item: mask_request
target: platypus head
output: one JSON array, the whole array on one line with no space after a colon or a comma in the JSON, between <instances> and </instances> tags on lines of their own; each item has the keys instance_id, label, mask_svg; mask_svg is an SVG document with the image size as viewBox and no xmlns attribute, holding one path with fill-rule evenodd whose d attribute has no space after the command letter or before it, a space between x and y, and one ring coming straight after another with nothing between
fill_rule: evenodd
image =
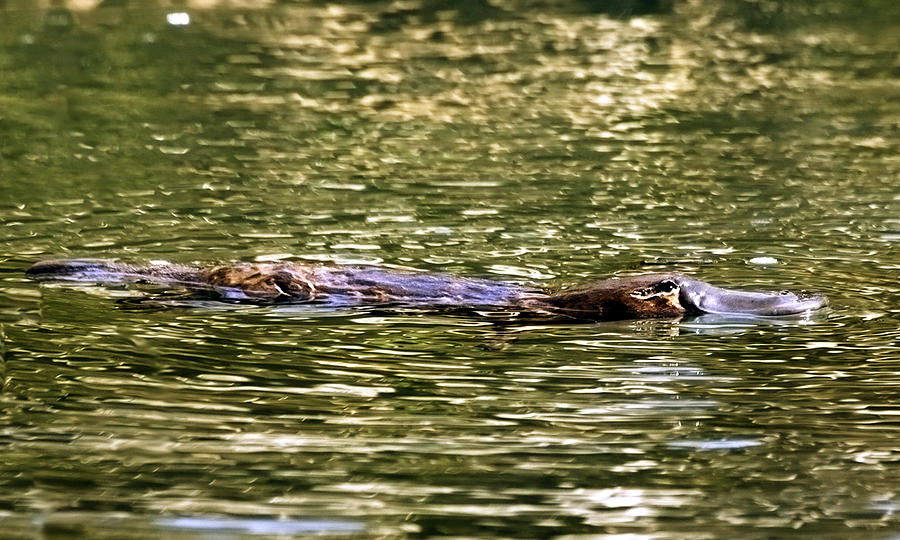
<instances>
[{"instance_id":1,"label":"platypus head","mask_svg":"<svg viewBox=\"0 0 900 540\"><path fill-rule=\"evenodd\" d=\"M718 288L704 282L678 274L655 274L606 280L576 289L567 290L550 296L544 301L561 312L578 317L607 320L637 318L666 318L677 317L687 313L711 313L762 316L777 316L794 314L821 308L827 303L825 297L817 296L802 298L796 294L785 291L778 293L737 291Z\"/></svg>"}]
</instances>

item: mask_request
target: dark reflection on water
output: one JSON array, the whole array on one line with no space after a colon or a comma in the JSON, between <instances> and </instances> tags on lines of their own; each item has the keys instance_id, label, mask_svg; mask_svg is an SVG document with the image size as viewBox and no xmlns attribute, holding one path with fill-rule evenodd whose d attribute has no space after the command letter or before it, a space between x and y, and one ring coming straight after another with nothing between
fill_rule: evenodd
<instances>
[{"instance_id":1,"label":"dark reflection on water","mask_svg":"<svg viewBox=\"0 0 900 540\"><path fill-rule=\"evenodd\" d=\"M897 35L886 22L897 7L874 1L851 6L833 4L615 2L615 12L584 3L549 9L498 4L468 11L436 10L432 4L279 5L258 9L190 10L188 24L172 24L164 8L76 10L70 22L11 3L0 9L0 317L3 384L0 396L0 537L115 537L491 536L641 535L645 538L805 535L863 539L896 533L900 353L896 240L900 238ZM142 260L315 260L437 270L556 287L622 271L680 270L725 287L817 290L832 300L827 311L803 317L762 320L715 318L564 325L489 313L469 314L245 306L147 297L139 288L38 286L25 280L22 271L36 259L69 255Z\"/></svg>"}]
</instances>

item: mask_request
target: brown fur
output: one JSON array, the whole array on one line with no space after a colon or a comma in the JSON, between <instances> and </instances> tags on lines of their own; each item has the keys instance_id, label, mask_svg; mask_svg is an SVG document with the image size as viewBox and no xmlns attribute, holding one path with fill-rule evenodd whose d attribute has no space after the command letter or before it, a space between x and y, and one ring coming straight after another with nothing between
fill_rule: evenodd
<instances>
[{"instance_id":1,"label":"brown fur","mask_svg":"<svg viewBox=\"0 0 900 540\"><path fill-rule=\"evenodd\" d=\"M541 301L553 307L558 311L576 316L603 319L648 318L668 318L682 316L687 310L681 305L678 288L663 275L650 275L621 279L614 279L560 292L547 297ZM660 284L672 284L670 291Z\"/></svg>"},{"instance_id":2,"label":"brown fur","mask_svg":"<svg viewBox=\"0 0 900 540\"><path fill-rule=\"evenodd\" d=\"M824 297L801 298L791 293L763 293L726 290L677 274L658 274L611 279L552 294L512 284L440 274L404 272L372 267L342 267L297 263L239 263L204 268L167 264L136 265L105 260L71 259L38 262L25 272L34 279L105 282L139 282L211 290L229 299L269 302L327 302L334 305L383 304L464 308L497 307L560 314L582 319L607 320L637 318L674 318L689 312L740 313L763 315L784 315L820 308L828 303Z\"/></svg>"},{"instance_id":3,"label":"brown fur","mask_svg":"<svg viewBox=\"0 0 900 540\"><path fill-rule=\"evenodd\" d=\"M203 271L201 277L209 285L215 288L228 288L238 290L250 298L265 299L291 298L300 300L314 297L317 292L310 267L293 264L258 264L238 263L238 264L214 267Z\"/></svg>"}]
</instances>

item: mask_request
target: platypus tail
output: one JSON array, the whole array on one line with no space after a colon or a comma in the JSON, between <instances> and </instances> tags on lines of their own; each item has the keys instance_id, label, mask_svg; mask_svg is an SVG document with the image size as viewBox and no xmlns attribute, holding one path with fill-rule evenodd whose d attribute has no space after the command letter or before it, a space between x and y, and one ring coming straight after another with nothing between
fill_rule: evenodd
<instances>
[{"instance_id":1,"label":"platypus tail","mask_svg":"<svg viewBox=\"0 0 900 540\"><path fill-rule=\"evenodd\" d=\"M38 262L26 270L26 277L37 280L51 280L78 281L102 283L146 281L156 283L202 283L201 271L196 268L166 263L139 265L127 264L111 260L95 259L58 259Z\"/></svg>"}]
</instances>

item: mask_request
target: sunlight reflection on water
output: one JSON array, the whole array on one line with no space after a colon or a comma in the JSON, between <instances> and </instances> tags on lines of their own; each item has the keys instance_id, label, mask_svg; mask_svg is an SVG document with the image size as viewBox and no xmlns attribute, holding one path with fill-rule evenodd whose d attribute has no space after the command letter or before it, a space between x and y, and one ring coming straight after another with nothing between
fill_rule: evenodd
<instances>
[{"instance_id":1,"label":"sunlight reflection on water","mask_svg":"<svg viewBox=\"0 0 900 540\"><path fill-rule=\"evenodd\" d=\"M11 537L179 534L187 538L218 536L596 536L725 537L755 531L764 536L866 537L897 528L894 388L900 383L896 273L897 167L896 32L880 32L877 4L798 3L772 14L760 3L685 2L643 15L589 12L581 5L524 8L501 3L434 12L414 2L210 10L100 9L48 20L9 1L0 10L2 89L0 320L2 391L0 522ZM682 271L724 287L824 292L832 305L816 314L766 320L716 316L590 324L553 323L509 312L442 313L427 309L374 310L336 305L252 306L162 293L149 287L35 286L21 274L36 259L66 256L193 262L302 260L445 272L555 289L617 273Z\"/></svg>"}]
</instances>

